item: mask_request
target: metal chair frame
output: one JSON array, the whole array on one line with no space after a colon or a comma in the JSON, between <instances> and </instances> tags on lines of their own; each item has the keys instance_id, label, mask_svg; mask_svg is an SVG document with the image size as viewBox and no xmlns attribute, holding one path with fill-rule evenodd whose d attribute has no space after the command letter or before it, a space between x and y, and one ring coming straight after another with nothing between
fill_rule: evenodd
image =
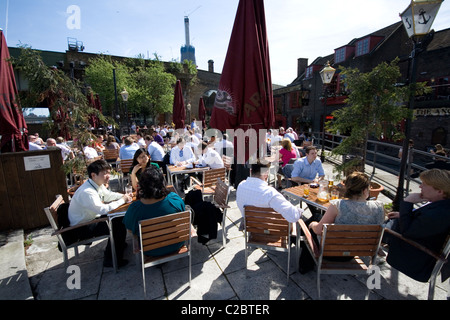
<instances>
[{"instance_id":1,"label":"metal chair frame","mask_svg":"<svg viewBox=\"0 0 450 320\"><path fill-rule=\"evenodd\" d=\"M191 213L190 209L185 211L163 216L139 221L139 228L140 250L144 294L146 297L146 291L145 268L161 264L167 262L185 257L189 257L189 288L191 284ZM150 250L159 248L183 241L187 241L187 245L185 245L177 252L163 256L157 257L153 257L145 256L144 252Z\"/></svg>"},{"instance_id":2,"label":"metal chair frame","mask_svg":"<svg viewBox=\"0 0 450 320\"><path fill-rule=\"evenodd\" d=\"M245 244L245 257L246 265L247 267L248 255L248 249L252 247L257 248L261 248L265 250L271 250L284 252L288 252L287 271L287 280L289 283L290 271L291 245L292 223L289 223L282 215L271 208L263 208L252 206L244 206L244 222ZM297 239L297 262L298 260L298 247L299 242ZM296 269L298 270L298 265Z\"/></svg>"}]
</instances>

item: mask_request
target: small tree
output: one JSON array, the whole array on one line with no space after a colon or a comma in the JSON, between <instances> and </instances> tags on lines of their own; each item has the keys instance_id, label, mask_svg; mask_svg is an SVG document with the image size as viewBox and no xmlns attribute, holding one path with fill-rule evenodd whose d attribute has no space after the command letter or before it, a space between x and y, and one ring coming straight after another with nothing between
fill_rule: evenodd
<instances>
[{"instance_id":1,"label":"small tree","mask_svg":"<svg viewBox=\"0 0 450 320\"><path fill-rule=\"evenodd\" d=\"M86 171L86 160L84 156L83 147L96 137L90 131L91 126L89 120L92 115L97 116L101 122L106 125L114 121L110 118L105 117L99 111L89 105L86 96L87 90L76 79L72 80L63 72L53 67L46 66L38 52L27 47L23 47L20 56L12 60L15 68L23 73L28 82L28 90L20 93L22 104L28 106L33 107L43 103L47 104L50 110L51 120L46 123L53 137L61 136L73 139L74 143L74 147L80 151L74 159L67 160L62 167L66 175L74 170L81 175Z\"/></svg>"},{"instance_id":2,"label":"small tree","mask_svg":"<svg viewBox=\"0 0 450 320\"><path fill-rule=\"evenodd\" d=\"M379 139L383 136L395 141L404 137L403 133L399 130L399 123L404 119L412 116L410 110L404 106L409 97L409 86L398 86L397 83L401 76L398 64L398 58L389 63L383 62L367 73L362 73L356 68L350 68L340 67L340 74L344 84L350 93L346 101L346 106L333 112L333 121L326 124L327 130L333 133L339 132L347 136L338 147L334 148L332 154L347 156L351 155L355 156L353 160L343 162L335 168L340 173L352 172L352 167L363 171L366 161L367 141L371 138ZM416 89L422 92L426 91L425 83L417 84Z\"/></svg>"}]
</instances>

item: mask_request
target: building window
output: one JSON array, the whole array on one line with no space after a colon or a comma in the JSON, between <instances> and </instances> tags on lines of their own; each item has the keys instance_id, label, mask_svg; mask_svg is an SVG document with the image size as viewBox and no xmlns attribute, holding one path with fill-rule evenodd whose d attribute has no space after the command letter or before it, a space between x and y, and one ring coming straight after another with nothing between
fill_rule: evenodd
<instances>
[{"instance_id":1,"label":"building window","mask_svg":"<svg viewBox=\"0 0 450 320\"><path fill-rule=\"evenodd\" d=\"M312 78L313 74L313 66L309 66L308 68L307 66L305 78L306 79Z\"/></svg>"},{"instance_id":2,"label":"building window","mask_svg":"<svg viewBox=\"0 0 450 320\"><path fill-rule=\"evenodd\" d=\"M339 63L345 61L345 58L346 48L344 47L336 50L335 51L335 63Z\"/></svg>"},{"instance_id":3,"label":"building window","mask_svg":"<svg viewBox=\"0 0 450 320\"><path fill-rule=\"evenodd\" d=\"M369 53L369 38L364 38L366 39L361 40L356 43L356 56L360 56Z\"/></svg>"}]
</instances>

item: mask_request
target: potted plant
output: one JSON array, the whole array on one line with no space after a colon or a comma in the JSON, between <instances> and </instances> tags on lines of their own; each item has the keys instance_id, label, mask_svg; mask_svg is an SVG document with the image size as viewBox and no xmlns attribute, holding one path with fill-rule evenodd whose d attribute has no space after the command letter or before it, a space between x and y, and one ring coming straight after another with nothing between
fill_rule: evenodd
<instances>
[{"instance_id":1,"label":"potted plant","mask_svg":"<svg viewBox=\"0 0 450 320\"><path fill-rule=\"evenodd\" d=\"M364 172L367 152L367 140L372 139L378 139L383 136L395 140L403 138L403 134L399 129L398 124L407 117L412 117L410 110L403 105L409 97L409 86L397 86L401 75L398 65L398 58L389 63L383 62L367 73L362 73L356 68L339 67L340 71L340 76L349 93L348 97L345 101L346 106L333 112L333 120L326 123L326 129L335 134L339 132L347 137L332 151L332 155L339 155L343 157L342 163L335 168L339 176L343 172L345 176L356 170ZM383 188L378 184L373 183L374 192L380 192ZM425 93L425 83L417 84L417 89Z\"/></svg>"}]
</instances>

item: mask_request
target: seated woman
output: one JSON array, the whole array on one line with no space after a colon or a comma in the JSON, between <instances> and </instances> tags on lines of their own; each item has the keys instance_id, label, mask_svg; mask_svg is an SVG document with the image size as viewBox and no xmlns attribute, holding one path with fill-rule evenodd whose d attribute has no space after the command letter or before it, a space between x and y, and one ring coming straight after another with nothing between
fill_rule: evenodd
<instances>
[{"instance_id":1,"label":"seated woman","mask_svg":"<svg viewBox=\"0 0 450 320\"><path fill-rule=\"evenodd\" d=\"M156 217L164 216L170 214L185 211L185 206L184 201L175 193L168 191L165 185L164 177L161 171L157 168L153 166L148 166L141 174L139 182L139 199L130 205L123 219L126 229L136 236L139 232L139 221ZM161 248L144 252L145 255L152 256L162 256L176 251L184 245L184 241Z\"/></svg>"},{"instance_id":2,"label":"seated woman","mask_svg":"<svg viewBox=\"0 0 450 320\"><path fill-rule=\"evenodd\" d=\"M279 152L281 159L280 166L278 172L277 179L278 177L278 185L281 186L281 179L284 174L282 170L291 160L291 159L295 159L297 158L297 154L292 144L290 139L284 139L280 142L282 147Z\"/></svg>"},{"instance_id":3,"label":"seated woman","mask_svg":"<svg viewBox=\"0 0 450 320\"><path fill-rule=\"evenodd\" d=\"M370 180L366 174L359 172L354 172L348 176L344 182L346 190L344 196L347 199L341 199L331 200L329 207L319 222L314 221L309 224L309 228L313 230L315 234L320 235L322 234L323 224L381 224L384 222L384 207L382 202L378 201L369 201L365 200L369 197Z\"/></svg>"},{"instance_id":4,"label":"seated woman","mask_svg":"<svg viewBox=\"0 0 450 320\"><path fill-rule=\"evenodd\" d=\"M144 170L143 169L147 168L151 165L155 166L155 167L159 168L159 165L150 161L150 158L148 154L147 149L143 148L139 148L141 149L136 150L135 155L134 153L133 161L130 172L132 186L134 190L137 190L139 181L141 174Z\"/></svg>"},{"instance_id":5,"label":"seated woman","mask_svg":"<svg viewBox=\"0 0 450 320\"><path fill-rule=\"evenodd\" d=\"M367 201L369 194L370 180L366 174L359 172L353 172L348 176L344 182L346 190L344 195L345 199L330 200L330 205L320 221L310 221L306 222L309 228L313 231L312 235L317 244L320 244L317 236L322 234L323 224L383 224L384 220L384 207L382 202L378 201ZM308 250L302 250L299 264L300 266L300 273L305 273L313 269L314 265L313 259L310 255ZM346 261L354 257L332 257L334 258L327 257L328 260Z\"/></svg>"}]
</instances>

